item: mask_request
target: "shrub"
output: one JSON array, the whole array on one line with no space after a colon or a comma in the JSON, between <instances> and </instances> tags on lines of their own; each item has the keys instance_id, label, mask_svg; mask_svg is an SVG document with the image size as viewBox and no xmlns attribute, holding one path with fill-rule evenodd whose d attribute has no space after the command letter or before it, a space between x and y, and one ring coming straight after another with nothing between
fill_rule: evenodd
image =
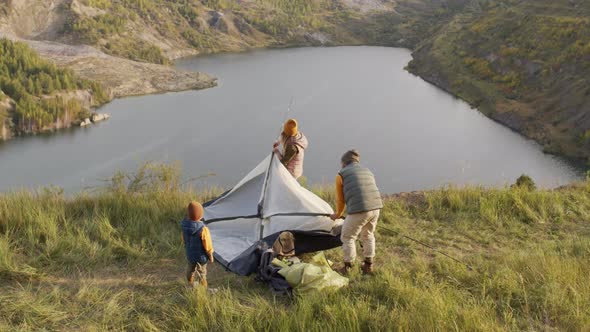
<instances>
[{"instance_id":1,"label":"shrub","mask_svg":"<svg viewBox=\"0 0 590 332\"><path fill-rule=\"evenodd\" d=\"M494 71L491 69L488 61L484 59L472 57L469 57L464 60L464 64L468 66L480 79L488 80L494 77Z\"/></svg>"},{"instance_id":2,"label":"shrub","mask_svg":"<svg viewBox=\"0 0 590 332\"><path fill-rule=\"evenodd\" d=\"M169 64L170 62L163 54L161 49L158 47L140 40L130 40L119 39L107 43L104 48L107 53L137 61L154 63L159 64Z\"/></svg>"},{"instance_id":3,"label":"shrub","mask_svg":"<svg viewBox=\"0 0 590 332\"><path fill-rule=\"evenodd\" d=\"M536 185L533 179L529 176L525 174L522 174L511 187L514 188L521 188L529 190L536 190Z\"/></svg>"},{"instance_id":4,"label":"shrub","mask_svg":"<svg viewBox=\"0 0 590 332\"><path fill-rule=\"evenodd\" d=\"M89 43L97 43L100 39L112 36L113 35L123 33L126 23L126 19L110 14L98 15L100 16L82 18L73 23L68 26L69 30L78 36L83 41Z\"/></svg>"},{"instance_id":5,"label":"shrub","mask_svg":"<svg viewBox=\"0 0 590 332\"><path fill-rule=\"evenodd\" d=\"M86 4L89 6L96 8L102 9L106 9L110 8L112 4L111 0L86 0Z\"/></svg>"}]
</instances>

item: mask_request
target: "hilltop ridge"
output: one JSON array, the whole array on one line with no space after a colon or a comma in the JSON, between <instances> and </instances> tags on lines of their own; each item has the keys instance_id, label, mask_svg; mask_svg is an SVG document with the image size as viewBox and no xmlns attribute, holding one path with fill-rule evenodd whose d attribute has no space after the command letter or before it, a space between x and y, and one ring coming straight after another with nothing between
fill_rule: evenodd
<instances>
[{"instance_id":1,"label":"hilltop ridge","mask_svg":"<svg viewBox=\"0 0 590 332\"><path fill-rule=\"evenodd\" d=\"M45 330L90 330L189 331L209 329L220 331L239 330L278 330L345 331L384 330L431 331L437 330L494 331L502 330L583 331L590 327L590 291L587 278L590 272L590 183L583 182L555 190L535 190L523 187L492 189L478 187L446 188L385 198L377 233L376 276L364 277L356 269L350 276L350 286L336 291L327 291L293 299L279 297L253 278L234 275L214 263L209 266L208 283L219 290L214 294L185 288L185 261L178 222L183 218L185 205L192 200L206 201L221 193L205 189L196 191L178 186L182 182L167 172L167 176L129 177L129 183L121 182L125 177L115 176L111 185L92 195L85 193L68 197L53 187L35 192L0 193L0 329L26 331ZM452 255L474 267L472 271L445 257L385 230L381 226L404 234ZM334 194L331 188L317 188L313 191L333 205ZM343 259L338 248L325 253L336 263Z\"/></svg>"}]
</instances>

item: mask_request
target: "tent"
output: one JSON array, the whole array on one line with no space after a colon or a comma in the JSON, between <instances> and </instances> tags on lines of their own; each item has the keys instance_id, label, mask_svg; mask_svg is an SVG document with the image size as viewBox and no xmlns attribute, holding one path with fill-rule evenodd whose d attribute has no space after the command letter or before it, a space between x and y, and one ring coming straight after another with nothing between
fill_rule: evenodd
<instances>
[{"instance_id":1,"label":"tent","mask_svg":"<svg viewBox=\"0 0 590 332\"><path fill-rule=\"evenodd\" d=\"M295 237L295 252L299 254L333 248L341 245L339 236L331 232L335 224L328 216L334 212L329 204L300 185L291 175L275 155L272 154L266 158L234 187L219 197L204 204L204 220L210 231L215 250L215 259L228 269L240 275L247 275L256 271L262 250L269 248L283 231L290 231Z\"/></svg>"}]
</instances>

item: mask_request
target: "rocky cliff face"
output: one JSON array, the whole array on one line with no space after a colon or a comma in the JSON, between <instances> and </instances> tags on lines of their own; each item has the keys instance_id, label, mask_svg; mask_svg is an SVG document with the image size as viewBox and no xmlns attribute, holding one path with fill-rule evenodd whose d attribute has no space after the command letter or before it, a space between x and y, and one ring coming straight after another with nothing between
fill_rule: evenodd
<instances>
[{"instance_id":1,"label":"rocky cliff face","mask_svg":"<svg viewBox=\"0 0 590 332\"><path fill-rule=\"evenodd\" d=\"M53 39L57 38L60 28L65 22L65 18L63 14L63 7L67 2L67 0L48 0L44 1L32 0L4 0L0 2L0 7L4 8L4 16L0 21L0 25L5 33L22 38L39 39Z\"/></svg>"}]
</instances>

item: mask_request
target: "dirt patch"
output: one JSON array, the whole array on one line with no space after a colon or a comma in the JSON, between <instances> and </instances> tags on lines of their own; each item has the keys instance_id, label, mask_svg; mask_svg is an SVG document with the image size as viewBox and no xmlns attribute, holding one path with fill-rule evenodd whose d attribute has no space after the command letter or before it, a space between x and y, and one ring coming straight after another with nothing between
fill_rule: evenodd
<instances>
[{"instance_id":1,"label":"dirt patch","mask_svg":"<svg viewBox=\"0 0 590 332\"><path fill-rule=\"evenodd\" d=\"M42 276L39 281L42 284L47 284L65 288L78 289L83 285L90 285L113 290L148 288L167 285L168 286L177 285L174 287L185 286L185 272L186 264L185 259L162 259L136 266L127 267L121 266L112 266L102 269L97 269L91 272L82 272L67 274L51 274L46 276ZM237 285L244 285L250 281L250 278L240 277L228 272L218 263L208 264L208 280L210 287L222 287L230 282L234 287Z\"/></svg>"},{"instance_id":2,"label":"dirt patch","mask_svg":"<svg viewBox=\"0 0 590 332\"><path fill-rule=\"evenodd\" d=\"M36 39L51 39L56 37L59 30L63 25L65 21L63 6L67 0L50 0L46 1L30 0L12 0L10 5L11 7L10 15L0 20L0 31L13 34L21 38Z\"/></svg>"},{"instance_id":3,"label":"dirt patch","mask_svg":"<svg viewBox=\"0 0 590 332\"><path fill-rule=\"evenodd\" d=\"M363 13L374 11L383 11L388 9L388 7L383 1L379 0L344 0L342 1L347 7L358 10Z\"/></svg>"},{"instance_id":4,"label":"dirt patch","mask_svg":"<svg viewBox=\"0 0 590 332\"><path fill-rule=\"evenodd\" d=\"M54 42L30 40L19 38L14 35L4 34L0 31L0 37L4 36L10 39L27 43L43 57L54 62L59 66L69 68L83 78L99 82L108 90L112 98L157 93L209 88L217 85L216 78L200 72L189 72L176 70L172 67L161 65L139 62L108 55L91 46L83 45L70 45Z\"/></svg>"},{"instance_id":5,"label":"dirt patch","mask_svg":"<svg viewBox=\"0 0 590 332\"><path fill-rule=\"evenodd\" d=\"M60 65L69 67L82 77L102 83L109 90L112 97L119 97L166 92L210 88L216 85L216 79L204 73L179 71L167 66L143 63L108 56L102 57L63 58L59 57L53 59Z\"/></svg>"}]
</instances>

